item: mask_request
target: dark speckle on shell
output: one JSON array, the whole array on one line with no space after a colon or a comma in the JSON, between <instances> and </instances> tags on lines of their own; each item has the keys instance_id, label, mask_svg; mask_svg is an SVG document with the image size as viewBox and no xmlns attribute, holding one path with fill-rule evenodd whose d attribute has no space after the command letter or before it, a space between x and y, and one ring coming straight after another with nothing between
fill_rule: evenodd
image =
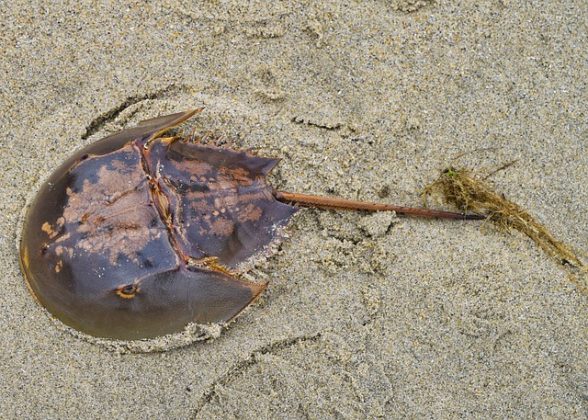
<instances>
[{"instance_id":1,"label":"dark speckle on shell","mask_svg":"<svg viewBox=\"0 0 588 420\"><path fill-rule=\"evenodd\" d=\"M77 152L52 174L39 191L27 214L21 242L21 261L27 282L38 301L65 324L93 336L120 339L150 338L181 331L189 323L224 323L234 318L264 290L265 285L246 281L233 274L231 270L263 250L275 237L279 228L285 226L296 209L275 199L265 177L278 161L231 150L196 144L184 139L161 138L164 131L183 122L197 111L192 111L153 119L100 140Z\"/></svg>"}]
</instances>

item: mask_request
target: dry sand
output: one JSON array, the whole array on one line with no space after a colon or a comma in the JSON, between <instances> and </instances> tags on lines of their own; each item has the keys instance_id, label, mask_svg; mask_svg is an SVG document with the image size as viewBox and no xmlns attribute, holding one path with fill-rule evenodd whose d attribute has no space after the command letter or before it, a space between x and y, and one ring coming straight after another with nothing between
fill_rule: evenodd
<instances>
[{"instance_id":1,"label":"dry sand","mask_svg":"<svg viewBox=\"0 0 588 420\"><path fill-rule=\"evenodd\" d=\"M252 2L247 7L236 1L192 2L172 1L156 7L139 2L121 6L60 5L49 8L27 2L0 2L0 183L0 256L3 269L0 278L0 418L249 418L400 417L537 417L582 418L588 415L588 297L579 293L564 271L520 233L506 234L471 223L428 222L375 215L307 211L292 224L291 238L261 270L272 282L265 296L217 339L165 353L118 355L57 329L28 293L20 273L15 245L18 218L27 197L58 163L81 146L142 119L204 105L207 110L191 124L226 135L232 145L283 158L272 183L284 189L414 205L419 203L419 190L449 164L489 170L515 158L519 163L493 176L495 185L584 255L588 249L587 9L584 1L548 1L526 6L507 0L464 2L445 1L378 0L361 2Z\"/></svg>"}]
</instances>

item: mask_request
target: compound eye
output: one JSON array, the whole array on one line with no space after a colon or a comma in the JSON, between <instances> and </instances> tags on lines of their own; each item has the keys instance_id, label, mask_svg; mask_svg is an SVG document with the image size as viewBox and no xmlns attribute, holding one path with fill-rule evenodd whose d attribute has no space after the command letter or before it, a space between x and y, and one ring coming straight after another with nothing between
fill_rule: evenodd
<instances>
[{"instance_id":1,"label":"compound eye","mask_svg":"<svg viewBox=\"0 0 588 420\"><path fill-rule=\"evenodd\" d=\"M130 299L134 297L139 290L138 286L135 284L129 284L118 287L116 290L116 294L121 297L126 299Z\"/></svg>"}]
</instances>

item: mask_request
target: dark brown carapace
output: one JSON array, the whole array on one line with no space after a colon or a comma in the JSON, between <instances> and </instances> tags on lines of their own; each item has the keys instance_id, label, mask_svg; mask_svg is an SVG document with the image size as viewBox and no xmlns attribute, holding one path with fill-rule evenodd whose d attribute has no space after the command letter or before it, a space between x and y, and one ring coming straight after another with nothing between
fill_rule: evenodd
<instances>
[{"instance_id":1,"label":"dark brown carapace","mask_svg":"<svg viewBox=\"0 0 588 420\"><path fill-rule=\"evenodd\" d=\"M279 160L254 156L244 152L193 143L188 139L162 136L167 130L180 124L197 113L201 109L148 120L89 145L71 157L44 183L27 213L21 241L20 257L26 281L37 300L65 324L93 336L120 339L151 338L181 331L189 324L227 323L260 295L267 285L251 282L239 277L238 266L266 249L297 210L293 204L326 208L377 211L393 210L402 215L456 219L479 219L481 216L360 202L275 191L264 179Z\"/></svg>"}]
</instances>

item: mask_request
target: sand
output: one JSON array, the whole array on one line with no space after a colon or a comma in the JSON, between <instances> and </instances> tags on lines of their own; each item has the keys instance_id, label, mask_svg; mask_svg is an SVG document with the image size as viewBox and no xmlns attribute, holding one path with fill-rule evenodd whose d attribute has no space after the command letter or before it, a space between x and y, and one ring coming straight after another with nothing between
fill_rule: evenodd
<instances>
[{"instance_id":1,"label":"sand","mask_svg":"<svg viewBox=\"0 0 588 420\"><path fill-rule=\"evenodd\" d=\"M145 118L201 106L207 109L190 126L224 135L230 145L284 158L271 179L275 186L289 190L418 206L420 190L449 164L490 171L515 158L519 162L490 178L498 190L528 210L585 258L588 247L587 12L583 1L545 2L531 6L504 0L471 2L379 0L362 2L252 2L246 6L237 1L191 2L171 1L155 7L138 1L124 6L65 5L45 7L27 2L0 3L0 186L0 290L0 418L199 418L532 417L585 418L588 414L588 298L570 281L569 274L520 233L506 234L476 222L434 222L364 214L306 211L292 223L289 240L257 271L272 282L265 296L217 338L164 353L119 355L58 329L29 295L20 272L15 243L24 202L61 161L80 147Z\"/></svg>"}]
</instances>

